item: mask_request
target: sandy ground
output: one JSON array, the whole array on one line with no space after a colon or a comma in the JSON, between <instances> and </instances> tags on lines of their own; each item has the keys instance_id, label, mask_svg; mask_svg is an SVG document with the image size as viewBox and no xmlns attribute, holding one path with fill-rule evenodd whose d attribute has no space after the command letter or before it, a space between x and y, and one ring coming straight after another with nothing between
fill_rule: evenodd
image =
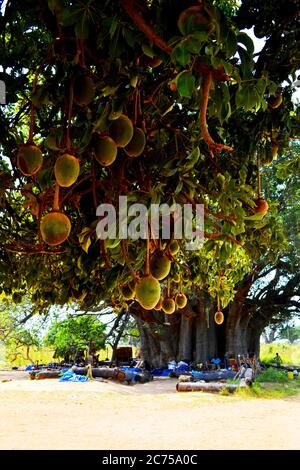
<instances>
[{"instance_id":1,"label":"sandy ground","mask_svg":"<svg viewBox=\"0 0 300 470\"><path fill-rule=\"evenodd\" d=\"M103 449L107 450L120 449L160 449L295 449L300 450L300 397L281 399L243 399L238 397L213 395L200 392L175 392L176 379L157 379L150 383L142 385L128 386L110 382L61 383L54 379L35 381L28 380L28 372L0 372L0 449Z\"/></svg>"}]
</instances>

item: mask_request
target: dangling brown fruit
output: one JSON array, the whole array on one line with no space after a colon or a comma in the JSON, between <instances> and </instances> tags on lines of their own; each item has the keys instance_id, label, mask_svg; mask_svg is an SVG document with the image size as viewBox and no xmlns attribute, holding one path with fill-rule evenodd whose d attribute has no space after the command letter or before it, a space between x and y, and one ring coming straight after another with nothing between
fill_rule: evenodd
<instances>
[{"instance_id":1,"label":"dangling brown fruit","mask_svg":"<svg viewBox=\"0 0 300 470\"><path fill-rule=\"evenodd\" d=\"M142 129L138 128L135 128L134 131L133 136L129 143L124 148L124 149L126 153L129 157L136 157L140 156L143 152L146 144L146 138L144 133Z\"/></svg>"},{"instance_id":2,"label":"dangling brown fruit","mask_svg":"<svg viewBox=\"0 0 300 470\"><path fill-rule=\"evenodd\" d=\"M43 156L41 150L34 144L26 144L24 145L20 145L18 150L17 157L17 165L20 171L26 176L33 176L39 171L42 166L43 162Z\"/></svg>"},{"instance_id":3,"label":"dangling brown fruit","mask_svg":"<svg viewBox=\"0 0 300 470\"><path fill-rule=\"evenodd\" d=\"M177 90L177 85L175 81L171 81L170 83L169 81L169 87L172 92L176 92Z\"/></svg>"},{"instance_id":4,"label":"dangling brown fruit","mask_svg":"<svg viewBox=\"0 0 300 470\"><path fill-rule=\"evenodd\" d=\"M79 159L72 155L66 153L58 157L55 164L54 169L55 177L58 184L62 187L68 187L74 184L79 176L80 168Z\"/></svg>"},{"instance_id":5,"label":"dangling brown fruit","mask_svg":"<svg viewBox=\"0 0 300 470\"><path fill-rule=\"evenodd\" d=\"M179 242L178 244L177 240L172 240L169 246L169 250L172 255L176 255L179 251L180 249Z\"/></svg>"},{"instance_id":6,"label":"dangling brown fruit","mask_svg":"<svg viewBox=\"0 0 300 470\"><path fill-rule=\"evenodd\" d=\"M155 310L160 311L162 308L162 303L163 299L161 296L158 302L154 308Z\"/></svg>"},{"instance_id":7,"label":"dangling brown fruit","mask_svg":"<svg viewBox=\"0 0 300 470\"><path fill-rule=\"evenodd\" d=\"M215 323L219 325L223 323L224 319L224 315L223 315L222 311L217 311L214 316Z\"/></svg>"},{"instance_id":8,"label":"dangling brown fruit","mask_svg":"<svg viewBox=\"0 0 300 470\"><path fill-rule=\"evenodd\" d=\"M175 302L178 308L182 309L183 308L187 305L187 299L186 295L182 293L178 293L175 298Z\"/></svg>"},{"instance_id":9,"label":"dangling brown fruit","mask_svg":"<svg viewBox=\"0 0 300 470\"><path fill-rule=\"evenodd\" d=\"M94 146L95 156L98 162L103 166L109 166L115 161L117 154L117 145L111 137L107 136L99 136L95 138Z\"/></svg>"},{"instance_id":10,"label":"dangling brown fruit","mask_svg":"<svg viewBox=\"0 0 300 470\"><path fill-rule=\"evenodd\" d=\"M157 279L150 275L147 275L136 282L135 288L136 294L136 299L144 309L149 310L153 309L157 304L160 298L161 290L160 284Z\"/></svg>"},{"instance_id":11,"label":"dangling brown fruit","mask_svg":"<svg viewBox=\"0 0 300 470\"><path fill-rule=\"evenodd\" d=\"M163 279L169 274L171 266L171 262L163 252L156 252L151 256L150 263L150 271L151 273L156 279L161 280Z\"/></svg>"},{"instance_id":12,"label":"dangling brown fruit","mask_svg":"<svg viewBox=\"0 0 300 470\"><path fill-rule=\"evenodd\" d=\"M282 96L280 92L277 92L275 96L276 97L273 97L270 103L271 108L276 109L282 104L282 100L283 100Z\"/></svg>"},{"instance_id":13,"label":"dangling brown fruit","mask_svg":"<svg viewBox=\"0 0 300 470\"><path fill-rule=\"evenodd\" d=\"M73 99L76 104L80 106L86 106L91 103L94 99L95 95L95 85L91 77L85 75L83 76L75 78L74 87Z\"/></svg>"},{"instance_id":14,"label":"dangling brown fruit","mask_svg":"<svg viewBox=\"0 0 300 470\"><path fill-rule=\"evenodd\" d=\"M122 295L125 300L130 300L134 298L135 294L134 288L133 290L128 282L121 287L121 291Z\"/></svg>"},{"instance_id":15,"label":"dangling brown fruit","mask_svg":"<svg viewBox=\"0 0 300 470\"><path fill-rule=\"evenodd\" d=\"M143 64L144 62L146 66L153 68L155 68L162 64L162 59L160 57L156 56L153 57L153 58L146 56L144 56L143 60Z\"/></svg>"},{"instance_id":16,"label":"dangling brown fruit","mask_svg":"<svg viewBox=\"0 0 300 470\"><path fill-rule=\"evenodd\" d=\"M125 115L121 115L119 118L113 121L109 129L109 133L111 137L114 141L118 147L125 147L131 140L133 136L134 129L131 120Z\"/></svg>"},{"instance_id":17,"label":"dangling brown fruit","mask_svg":"<svg viewBox=\"0 0 300 470\"><path fill-rule=\"evenodd\" d=\"M70 233L71 229L71 224L69 218L65 214L58 212L53 211L45 215L41 220L40 225L40 229L42 237L45 243L51 246L55 246L60 244L64 242L68 237Z\"/></svg>"},{"instance_id":18,"label":"dangling brown fruit","mask_svg":"<svg viewBox=\"0 0 300 470\"><path fill-rule=\"evenodd\" d=\"M254 201L256 205L253 210L254 210L255 213L259 213L266 214L268 211L268 205L267 201L262 198L258 198Z\"/></svg>"},{"instance_id":19,"label":"dangling brown fruit","mask_svg":"<svg viewBox=\"0 0 300 470\"><path fill-rule=\"evenodd\" d=\"M171 298L164 298L162 302L162 310L163 310L165 314L172 314L175 312L176 306L175 301Z\"/></svg>"}]
</instances>

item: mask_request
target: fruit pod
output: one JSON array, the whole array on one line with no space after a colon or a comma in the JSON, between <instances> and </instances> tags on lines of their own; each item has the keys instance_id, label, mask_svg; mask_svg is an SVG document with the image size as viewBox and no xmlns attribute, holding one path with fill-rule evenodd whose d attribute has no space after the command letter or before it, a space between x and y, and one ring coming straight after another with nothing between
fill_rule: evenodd
<instances>
[{"instance_id":1,"label":"fruit pod","mask_svg":"<svg viewBox=\"0 0 300 470\"><path fill-rule=\"evenodd\" d=\"M178 293L175 298L175 300L177 307L181 309L185 307L187 304L187 299L186 295L182 293Z\"/></svg>"},{"instance_id":2,"label":"fruit pod","mask_svg":"<svg viewBox=\"0 0 300 470\"><path fill-rule=\"evenodd\" d=\"M115 160L117 156L117 145L111 137L107 136L102 136L98 135L95 139L94 146L94 151L96 160L103 166L110 166Z\"/></svg>"},{"instance_id":3,"label":"fruit pod","mask_svg":"<svg viewBox=\"0 0 300 470\"><path fill-rule=\"evenodd\" d=\"M254 210L255 213L259 213L266 214L268 211L268 205L267 201L260 197L261 198L257 198L254 202L255 202L255 206L253 210Z\"/></svg>"},{"instance_id":4,"label":"fruit pod","mask_svg":"<svg viewBox=\"0 0 300 470\"><path fill-rule=\"evenodd\" d=\"M79 106L83 107L88 105L94 100L96 88L93 80L90 76L86 75L82 75L75 78L74 83L73 101Z\"/></svg>"},{"instance_id":5,"label":"fruit pod","mask_svg":"<svg viewBox=\"0 0 300 470\"><path fill-rule=\"evenodd\" d=\"M176 306L175 302L172 298L168 298L168 297L164 299L163 298L162 305L162 309L165 314L172 314L175 312Z\"/></svg>"},{"instance_id":6,"label":"fruit pod","mask_svg":"<svg viewBox=\"0 0 300 470\"><path fill-rule=\"evenodd\" d=\"M117 146L122 148L129 144L133 136L134 130L133 125L130 119L125 115L121 115L118 119L114 120L110 126L109 131L109 136L113 139Z\"/></svg>"},{"instance_id":7,"label":"fruit pod","mask_svg":"<svg viewBox=\"0 0 300 470\"><path fill-rule=\"evenodd\" d=\"M151 273L156 279L161 280L165 278L169 274L171 266L171 262L163 252L156 252L151 256L150 263L150 271Z\"/></svg>"},{"instance_id":8,"label":"fruit pod","mask_svg":"<svg viewBox=\"0 0 300 470\"><path fill-rule=\"evenodd\" d=\"M130 157L134 158L139 156L143 153L146 143L146 139L145 134L142 129L138 128L135 128L133 134L132 138L130 141L124 148L125 153Z\"/></svg>"},{"instance_id":9,"label":"fruit pod","mask_svg":"<svg viewBox=\"0 0 300 470\"><path fill-rule=\"evenodd\" d=\"M144 309L149 310L154 309L160 299L161 290L159 281L151 275L147 275L137 281L135 286L136 298L137 300Z\"/></svg>"},{"instance_id":10,"label":"fruit pod","mask_svg":"<svg viewBox=\"0 0 300 470\"><path fill-rule=\"evenodd\" d=\"M57 211L53 211L43 216L40 222L40 229L43 241L50 246L56 246L64 242L68 237L70 233L71 229L71 224L69 219L66 215L62 213Z\"/></svg>"},{"instance_id":11,"label":"fruit pod","mask_svg":"<svg viewBox=\"0 0 300 470\"><path fill-rule=\"evenodd\" d=\"M224 319L224 315L223 315L222 311L218 310L215 314L214 317L215 323L219 325L223 323Z\"/></svg>"},{"instance_id":12,"label":"fruit pod","mask_svg":"<svg viewBox=\"0 0 300 470\"><path fill-rule=\"evenodd\" d=\"M68 187L74 184L79 176L80 168L79 159L72 155L65 153L57 158L54 169L55 177L58 184L62 187Z\"/></svg>"},{"instance_id":13,"label":"fruit pod","mask_svg":"<svg viewBox=\"0 0 300 470\"><path fill-rule=\"evenodd\" d=\"M32 143L20 145L18 150L17 157L17 165L20 171L26 176L33 176L39 171L42 166L43 162L43 156L41 150L36 145Z\"/></svg>"}]
</instances>

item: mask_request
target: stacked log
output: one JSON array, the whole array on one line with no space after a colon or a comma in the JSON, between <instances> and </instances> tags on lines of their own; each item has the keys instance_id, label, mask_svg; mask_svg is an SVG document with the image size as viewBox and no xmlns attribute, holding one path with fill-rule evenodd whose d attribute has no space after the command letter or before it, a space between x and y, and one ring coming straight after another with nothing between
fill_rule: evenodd
<instances>
[{"instance_id":1,"label":"stacked log","mask_svg":"<svg viewBox=\"0 0 300 470\"><path fill-rule=\"evenodd\" d=\"M245 387L245 385L241 384L226 384L219 382L210 383L202 382L181 382L177 384L176 388L178 392L197 391L212 392L217 393L223 390L225 390L231 393L232 393L237 390L237 388L241 387Z\"/></svg>"},{"instance_id":2,"label":"stacked log","mask_svg":"<svg viewBox=\"0 0 300 470\"><path fill-rule=\"evenodd\" d=\"M95 379L96 377L107 378L111 378L116 377L117 373L118 373L118 369L112 368L107 368L103 367L105 368L92 368L92 375ZM81 367L73 366L71 370L75 373L79 375L87 375L87 368L85 367Z\"/></svg>"}]
</instances>

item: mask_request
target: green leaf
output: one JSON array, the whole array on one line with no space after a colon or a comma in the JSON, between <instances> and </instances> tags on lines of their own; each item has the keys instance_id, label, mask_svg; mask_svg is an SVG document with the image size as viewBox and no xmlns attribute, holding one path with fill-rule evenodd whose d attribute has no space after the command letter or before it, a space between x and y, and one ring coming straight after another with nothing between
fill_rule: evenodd
<instances>
[{"instance_id":1,"label":"green leaf","mask_svg":"<svg viewBox=\"0 0 300 470\"><path fill-rule=\"evenodd\" d=\"M225 46L226 55L227 57L231 57L236 53L237 47L237 39L235 33L230 29L228 32L226 41Z\"/></svg>"},{"instance_id":2,"label":"green leaf","mask_svg":"<svg viewBox=\"0 0 300 470\"><path fill-rule=\"evenodd\" d=\"M171 57L172 62L176 64L177 63L183 66L184 67L187 65L190 60L190 54L185 44L186 43L181 43L175 47L172 52Z\"/></svg>"},{"instance_id":3,"label":"green leaf","mask_svg":"<svg viewBox=\"0 0 300 470\"><path fill-rule=\"evenodd\" d=\"M176 78L177 89L181 97L190 98L191 98L195 85L195 78L192 73L192 72L188 71L184 71L180 73L179 73Z\"/></svg>"},{"instance_id":4,"label":"green leaf","mask_svg":"<svg viewBox=\"0 0 300 470\"><path fill-rule=\"evenodd\" d=\"M186 160L186 164L184 166L184 171L186 171L192 169L198 161L200 156L200 151L198 147L196 147L187 158Z\"/></svg>"},{"instance_id":5,"label":"green leaf","mask_svg":"<svg viewBox=\"0 0 300 470\"><path fill-rule=\"evenodd\" d=\"M264 79L261 79L257 80L256 84L256 88L258 91L260 95L264 95L266 88L266 80Z\"/></svg>"},{"instance_id":6,"label":"green leaf","mask_svg":"<svg viewBox=\"0 0 300 470\"><path fill-rule=\"evenodd\" d=\"M116 17L112 17L111 25L109 30L110 38L112 39L116 31L118 25L118 21Z\"/></svg>"},{"instance_id":7,"label":"green leaf","mask_svg":"<svg viewBox=\"0 0 300 470\"><path fill-rule=\"evenodd\" d=\"M214 68L218 68L219 66L223 64L222 59L221 59L218 57L212 57L211 60L211 64Z\"/></svg>"},{"instance_id":8,"label":"green leaf","mask_svg":"<svg viewBox=\"0 0 300 470\"><path fill-rule=\"evenodd\" d=\"M88 253L88 250L91 244L91 239L90 237L86 237L82 243L81 244L82 249L87 253Z\"/></svg>"},{"instance_id":9,"label":"green leaf","mask_svg":"<svg viewBox=\"0 0 300 470\"><path fill-rule=\"evenodd\" d=\"M179 194L181 191L183 186L183 182L182 180L180 181L179 182L175 190L175 194Z\"/></svg>"},{"instance_id":10,"label":"green leaf","mask_svg":"<svg viewBox=\"0 0 300 470\"><path fill-rule=\"evenodd\" d=\"M203 43L203 41L207 40L207 34L203 32L198 32L201 36L194 34L187 37L185 41L185 45L188 52L190 52L194 54L199 54L200 51Z\"/></svg>"},{"instance_id":11,"label":"green leaf","mask_svg":"<svg viewBox=\"0 0 300 470\"><path fill-rule=\"evenodd\" d=\"M151 58L152 58L156 55L155 54L153 50L149 45L150 44L143 43L142 46L143 53L147 56Z\"/></svg>"},{"instance_id":12,"label":"green leaf","mask_svg":"<svg viewBox=\"0 0 300 470\"><path fill-rule=\"evenodd\" d=\"M254 52L254 44L251 38L244 32L240 32L237 37L237 41L238 43L242 43L246 48L249 55L252 56Z\"/></svg>"},{"instance_id":13,"label":"green leaf","mask_svg":"<svg viewBox=\"0 0 300 470\"><path fill-rule=\"evenodd\" d=\"M71 26L78 22L81 18L81 13L80 9L76 8L74 6L69 8L64 8L60 14L59 12L58 19L60 24L66 27Z\"/></svg>"},{"instance_id":14,"label":"green leaf","mask_svg":"<svg viewBox=\"0 0 300 470\"><path fill-rule=\"evenodd\" d=\"M236 95L235 99L237 108L238 107L242 107L247 111L254 110L252 109L258 110L260 107L261 101L261 97L258 92L254 85L251 83L244 83L237 92Z\"/></svg>"},{"instance_id":15,"label":"green leaf","mask_svg":"<svg viewBox=\"0 0 300 470\"><path fill-rule=\"evenodd\" d=\"M254 62L245 49L239 46L238 47L238 52L240 57L241 63L242 79L247 80L252 79L252 71L254 67Z\"/></svg>"},{"instance_id":16,"label":"green leaf","mask_svg":"<svg viewBox=\"0 0 300 470\"><path fill-rule=\"evenodd\" d=\"M84 15L83 18L75 24L75 33L77 37L83 40L84 40L88 39L89 35L89 22L86 18Z\"/></svg>"},{"instance_id":17,"label":"green leaf","mask_svg":"<svg viewBox=\"0 0 300 470\"><path fill-rule=\"evenodd\" d=\"M254 215L244 217L244 220L248 220L253 221L262 220L265 215L265 213L255 213L257 214L252 214Z\"/></svg>"}]
</instances>

